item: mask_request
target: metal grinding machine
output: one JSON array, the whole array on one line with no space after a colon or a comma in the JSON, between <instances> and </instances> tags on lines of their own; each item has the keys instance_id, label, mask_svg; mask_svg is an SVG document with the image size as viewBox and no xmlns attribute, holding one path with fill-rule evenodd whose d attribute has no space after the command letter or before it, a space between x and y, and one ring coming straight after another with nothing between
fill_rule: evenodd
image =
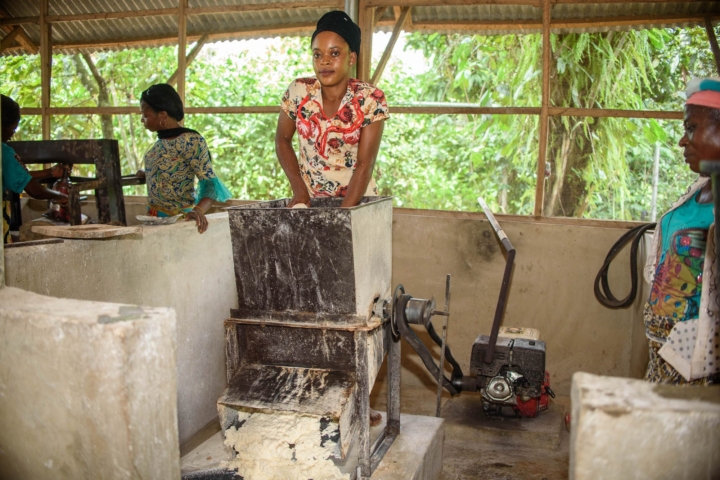
<instances>
[{"instance_id":1,"label":"metal grinding machine","mask_svg":"<svg viewBox=\"0 0 720 480\"><path fill-rule=\"evenodd\" d=\"M421 358L426 368L438 382L436 414L440 416L440 395L443 387L453 396L463 391L480 392L482 397L482 409L486 414L513 417L534 417L549 406L549 397L556 397L549 385L549 374L545 369L546 344L539 340L538 330L522 328L501 328L515 256L515 249L483 199L477 198L507 255L503 279L490 336L479 335L473 345L470 362L470 375L465 376L446 343L447 320L449 316L450 290L450 276L447 276L444 311L436 311L434 299L420 299L406 293L402 285L397 286L393 297L383 309L383 318L389 320L394 337L402 337L409 343ZM452 367L451 377L447 378L432 356L430 352L409 325L423 325L430 337L441 349L440 366L446 359ZM445 316L442 339L436 332L431 321L434 315Z\"/></svg>"},{"instance_id":2,"label":"metal grinding machine","mask_svg":"<svg viewBox=\"0 0 720 480\"><path fill-rule=\"evenodd\" d=\"M552 396L545 370L545 344L537 339L499 337L515 251L490 211L483 205L487 216L507 252L507 262L491 336L480 335L474 344L470 363L472 376L464 375L445 342L450 299L450 276L447 280L445 309L436 311L434 300L414 298L399 284L391 294L392 240L392 202L390 197L365 197L357 207L339 208L341 198L315 198L311 209L287 209L288 198L228 208L239 307L225 320L228 387L217 402L221 424L226 441L239 432L250 437L249 418L273 419L286 414L316 419L322 443L336 445L333 455L336 467L356 479L369 479L400 433L400 338L406 338L438 382L438 407L442 387L454 395L464 391L481 391L485 413L529 417L548 407L548 396ZM388 407L386 427L371 445L369 422L369 393L386 354L388 359ZM432 339L441 346L440 366L447 359L453 369L448 379L410 326L412 324L425 326ZM430 319L437 314L445 318L442 340L436 333ZM294 462L302 453L293 442L287 442Z\"/></svg>"}]
</instances>

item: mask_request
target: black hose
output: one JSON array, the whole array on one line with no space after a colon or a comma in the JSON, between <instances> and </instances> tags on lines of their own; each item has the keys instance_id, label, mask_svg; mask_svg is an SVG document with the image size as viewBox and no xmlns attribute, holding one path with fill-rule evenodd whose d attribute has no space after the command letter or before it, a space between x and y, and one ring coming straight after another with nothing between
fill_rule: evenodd
<instances>
[{"instance_id":1,"label":"black hose","mask_svg":"<svg viewBox=\"0 0 720 480\"><path fill-rule=\"evenodd\" d=\"M594 294L599 303L608 308L613 309L620 309L629 307L635 300L638 288L638 275L637 258L639 243L642 239L644 234L647 230L655 228L656 223L649 223L636 226L621 236L619 240L614 244L608 253L603 264L596 277L594 283ZM619 301L611 292L607 276L610 265L614 259L623 249L627 243L631 243L630 254L630 264L631 290L627 297Z\"/></svg>"}]
</instances>

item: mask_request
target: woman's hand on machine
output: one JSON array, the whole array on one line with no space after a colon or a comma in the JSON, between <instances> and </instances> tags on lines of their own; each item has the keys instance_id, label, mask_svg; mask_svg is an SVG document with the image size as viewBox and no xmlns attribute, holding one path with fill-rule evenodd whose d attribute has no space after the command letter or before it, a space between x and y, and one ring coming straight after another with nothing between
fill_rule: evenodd
<instances>
[{"instance_id":1,"label":"woman's hand on machine","mask_svg":"<svg viewBox=\"0 0 720 480\"><path fill-rule=\"evenodd\" d=\"M208 221L200 207L195 206L191 211L185 214L185 220L187 221L192 220L196 221L197 227L200 234L204 233L208 227Z\"/></svg>"},{"instance_id":2,"label":"woman's hand on machine","mask_svg":"<svg viewBox=\"0 0 720 480\"><path fill-rule=\"evenodd\" d=\"M299 193L295 193L290 201L287 206L287 208L291 208L298 204L304 204L309 207L311 206L311 198L307 192L307 191Z\"/></svg>"}]
</instances>

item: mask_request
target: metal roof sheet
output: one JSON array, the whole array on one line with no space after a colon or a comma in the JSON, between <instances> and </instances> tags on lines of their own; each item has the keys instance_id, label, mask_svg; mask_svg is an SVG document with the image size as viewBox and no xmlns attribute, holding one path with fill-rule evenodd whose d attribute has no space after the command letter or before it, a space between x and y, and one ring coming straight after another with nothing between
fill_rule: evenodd
<instances>
[{"instance_id":1,"label":"metal roof sheet","mask_svg":"<svg viewBox=\"0 0 720 480\"><path fill-rule=\"evenodd\" d=\"M173 44L177 42L178 21L175 12L178 0L49 0L49 15L74 15L170 9L168 14L155 16L147 15L129 18L103 18L53 22L52 35L55 52L68 53L79 50L90 51ZM235 38L257 38L280 35L305 35L311 32L318 18L333 7L342 8L342 0L313 0L303 4L261 0L189 0L188 9L228 6L256 6L260 9L234 12L193 14L187 16L187 34L190 40L208 32L211 42ZM670 26L695 25L705 17L720 17L720 2L706 1L656 1L645 2L581 3L555 3L552 10L552 22L559 22L553 31L559 33L600 31L641 28L645 25ZM476 33L489 34L538 32L542 21L542 9L532 5L484 3L483 4L414 6L405 30L435 31L442 33ZM0 0L0 15L7 17L34 17L39 15L39 1ZM393 28L395 12L388 7L380 16L378 30L389 30ZM40 32L38 23L23 23L22 27L35 46L40 44ZM6 23L0 31L0 38L4 38L13 27ZM4 54L28 53L20 47L7 49Z\"/></svg>"}]
</instances>

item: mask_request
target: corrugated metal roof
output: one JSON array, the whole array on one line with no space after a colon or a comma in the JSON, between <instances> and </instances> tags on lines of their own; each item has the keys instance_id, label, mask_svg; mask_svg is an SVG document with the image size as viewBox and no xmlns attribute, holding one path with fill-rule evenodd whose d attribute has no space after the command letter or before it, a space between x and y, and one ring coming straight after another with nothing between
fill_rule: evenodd
<instances>
[{"instance_id":1,"label":"corrugated metal roof","mask_svg":"<svg viewBox=\"0 0 720 480\"><path fill-rule=\"evenodd\" d=\"M316 21L325 12L343 5L343 0L314 0L303 4L256 0L189 0L188 9L227 6L260 6L260 9L238 12L193 14L187 16L187 34L191 40L208 32L211 41L239 38L256 38L280 35L305 35L311 32ZM676 26L695 25L706 16L720 17L720 2L702 1L656 1L647 2L581 3L556 3L552 10L553 23L559 22L554 29L557 33L600 31L635 28L654 23L659 26ZM168 15L105 19L90 19L53 23L52 34L56 52L90 51L177 43L178 22L174 10ZM463 5L414 6L406 30L436 31L441 33L474 32L488 34L538 32L542 21L542 9L532 5L478 4ZM49 0L49 15L77 15L178 8L178 0ZM9 17L34 17L39 15L39 1L0 0L0 12ZM25 23L21 26L34 45L41 43L38 23ZM381 16L378 29L392 30L395 12L388 7ZM0 37L4 38L13 27L6 23L1 30ZM5 54L28 53L16 47L5 50Z\"/></svg>"}]
</instances>

